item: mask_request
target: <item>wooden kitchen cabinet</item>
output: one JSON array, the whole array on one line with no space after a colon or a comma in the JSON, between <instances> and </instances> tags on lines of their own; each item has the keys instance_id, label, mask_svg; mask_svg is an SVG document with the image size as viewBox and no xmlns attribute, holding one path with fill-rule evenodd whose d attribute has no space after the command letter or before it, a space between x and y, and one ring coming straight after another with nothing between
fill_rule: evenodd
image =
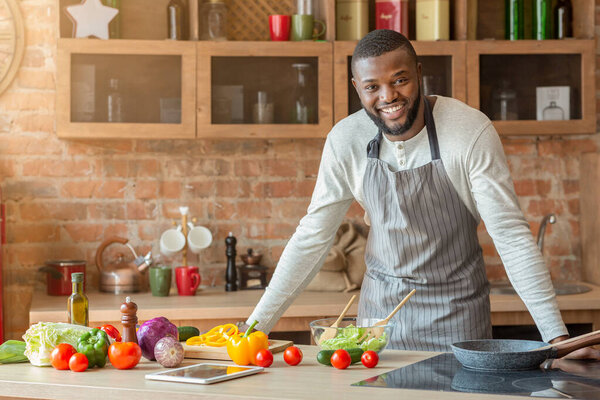
<instances>
[{"instance_id":1,"label":"wooden kitchen cabinet","mask_svg":"<svg viewBox=\"0 0 600 400\"><path fill-rule=\"evenodd\" d=\"M333 108L332 59L332 44L328 42L198 42L197 95L197 137L239 138L259 138L282 137L295 138L324 137L332 125ZM298 96L303 96L306 107L301 110L294 103ZM259 101L259 92L266 96L267 111ZM304 81L305 85L302 89L300 81Z\"/></svg>"},{"instance_id":2,"label":"wooden kitchen cabinet","mask_svg":"<svg viewBox=\"0 0 600 400\"><path fill-rule=\"evenodd\" d=\"M425 80L429 78L430 82L424 83L427 94L435 94L452 97L466 102L466 75L465 58L466 46L464 41L446 41L432 42L416 41L412 43L422 65L422 74ZM357 42L353 41L337 41L334 45L334 109L336 122L361 109L360 101L351 81L351 57Z\"/></svg>"},{"instance_id":3,"label":"wooden kitchen cabinet","mask_svg":"<svg viewBox=\"0 0 600 400\"><path fill-rule=\"evenodd\" d=\"M500 134L514 135L577 134L596 133L595 79L595 51L594 40L573 40L471 41L467 42L467 101L469 105L479 109L492 119L496 129ZM568 87L570 92L569 110L558 109L562 113L569 113L569 120L536 120L536 87ZM510 102L516 102L513 111L506 112L503 107Z\"/></svg>"},{"instance_id":4,"label":"wooden kitchen cabinet","mask_svg":"<svg viewBox=\"0 0 600 400\"><path fill-rule=\"evenodd\" d=\"M168 138L195 138L195 91L196 49L194 43L178 42L126 40L113 41L70 39L59 39L57 57L57 135L63 138L132 138L145 139ZM109 102L119 105L109 108Z\"/></svg>"}]
</instances>

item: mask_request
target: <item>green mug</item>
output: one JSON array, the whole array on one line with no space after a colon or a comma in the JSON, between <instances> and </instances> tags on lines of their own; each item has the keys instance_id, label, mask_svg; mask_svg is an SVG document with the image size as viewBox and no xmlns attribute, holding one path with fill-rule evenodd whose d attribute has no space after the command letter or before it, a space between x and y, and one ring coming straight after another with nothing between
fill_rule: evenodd
<instances>
[{"instance_id":1,"label":"green mug","mask_svg":"<svg viewBox=\"0 0 600 400\"><path fill-rule=\"evenodd\" d=\"M164 297L169 295L171 285L172 273L172 268L165 266L154 266L149 268L149 274L150 286L153 297L154 296Z\"/></svg>"},{"instance_id":2,"label":"green mug","mask_svg":"<svg viewBox=\"0 0 600 400\"><path fill-rule=\"evenodd\" d=\"M292 15L291 38L294 41L311 40L315 39L325 33L326 27L325 23L322 21L314 19L314 15L304 14L296 14ZM318 33L314 34L313 30L315 24L321 24L321 29Z\"/></svg>"}]
</instances>

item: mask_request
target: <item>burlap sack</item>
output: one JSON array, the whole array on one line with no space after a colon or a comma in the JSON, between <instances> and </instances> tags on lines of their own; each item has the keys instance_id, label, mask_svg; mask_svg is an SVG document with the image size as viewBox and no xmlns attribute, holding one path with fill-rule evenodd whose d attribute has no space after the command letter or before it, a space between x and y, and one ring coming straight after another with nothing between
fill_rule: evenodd
<instances>
[{"instance_id":1,"label":"burlap sack","mask_svg":"<svg viewBox=\"0 0 600 400\"><path fill-rule=\"evenodd\" d=\"M358 232L354 226L349 222L345 222L340 227L336 233L336 237L333 245L320 271L306 288L306 290L315 291L349 291L360 287L366 267L364 260L364 256L366 243L366 238Z\"/></svg>"}]
</instances>

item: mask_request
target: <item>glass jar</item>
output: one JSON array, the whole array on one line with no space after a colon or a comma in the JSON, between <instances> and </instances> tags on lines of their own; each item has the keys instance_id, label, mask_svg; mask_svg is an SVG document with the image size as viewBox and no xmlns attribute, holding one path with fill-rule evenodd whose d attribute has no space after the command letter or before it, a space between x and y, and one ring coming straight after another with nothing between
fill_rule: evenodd
<instances>
[{"instance_id":1,"label":"glass jar","mask_svg":"<svg viewBox=\"0 0 600 400\"><path fill-rule=\"evenodd\" d=\"M313 15L313 4L312 0L297 0L297 14L304 15Z\"/></svg>"},{"instance_id":2,"label":"glass jar","mask_svg":"<svg viewBox=\"0 0 600 400\"><path fill-rule=\"evenodd\" d=\"M113 78L109 80L109 87L110 91L107 97L107 118L108 122L124 122L123 105L123 97L119 89L119 82L117 78Z\"/></svg>"},{"instance_id":3,"label":"glass jar","mask_svg":"<svg viewBox=\"0 0 600 400\"><path fill-rule=\"evenodd\" d=\"M253 109L253 122L257 124L269 124L273 123L274 117L274 105L272 102L268 102L268 97L267 92L263 91L258 91L257 96L257 103L254 104Z\"/></svg>"},{"instance_id":4,"label":"glass jar","mask_svg":"<svg viewBox=\"0 0 600 400\"><path fill-rule=\"evenodd\" d=\"M524 5L523 0L505 0L505 40L515 40L524 39Z\"/></svg>"},{"instance_id":5,"label":"glass jar","mask_svg":"<svg viewBox=\"0 0 600 400\"><path fill-rule=\"evenodd\" d=\"M518 120L518 115L517 100L516 91L511 88L509 83L507 80L503 80L500 85L500 87L495 90L493 94L493 120Z\"/></svg>"},{"instance_id":6,"label":"glass jar","mask_svg":"<svg viewBox=\"0 0 600 400\"><path fill-rule=\"evenodd\" d=\"M316 103L308 85L308 75L311 69L311 65L306 63L296 63L291 66L296 69L296 86L293 93L292 100L293 98L292 108L291 123L302 124L306 124L315 123L315 107Z\"/></svg>"},{"instance_id":7,"label":"glass jar","mask_svg":"<svg viewBox=\"0 0 600 400\"><path fill-rule=\"evenodd\" d=\"M202 40L227 40L226 29L227 9L224 3L219 0L209 0L202 5L201 14L201 28L202 32L201 37Z\"/></svg>"},{"instance_id":8,"label":"glass jar","mask_svg":"<svg viewBox=\"0 0 600 400\"><path fill-rule=\"evenodd\" d=\"M555 25L554 29L555 33L554 36L556 39L562 39L572 37L572 6L570 0L558 0L555 6L554 11L554 21Z\"/></svg>"},{"instance_id":9,"label":"glass jar","mask_svg":"<svg viewBox=\"0 0 600 400\"><path fill-rule=\"evenodd\" d=\"M167 38L173 40L187 40L187 21L188 20L186 7L182 0L170 0L167 7L168 34Z\"/></svg>"},{"instance_id":10,"label":"glass jar","mask_svg":"<svg viewBox=\"0 0 600 400\"><path fill-rule=\"evenodd\" d=\"M564 120L565 118L565 114L563 109L557 105L555 101L551 101L549 105L543 109L542 113L543 119L544 120Z\"/></svg>"}]
</instances>

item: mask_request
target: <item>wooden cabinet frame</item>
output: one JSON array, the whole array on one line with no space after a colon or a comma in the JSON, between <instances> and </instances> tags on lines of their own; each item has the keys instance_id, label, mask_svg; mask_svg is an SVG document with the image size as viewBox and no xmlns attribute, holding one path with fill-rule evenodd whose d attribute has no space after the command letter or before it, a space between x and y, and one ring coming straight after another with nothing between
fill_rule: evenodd
<instances>
[{"instance_id":1,"label":"wooden cabinet frame","mask_svg":"<svg viewBox=\"0 0 600 400\"><path fill-rule=\"evenodd\" d=\"M500 55L521 54L525 55L538 54L581 54L581 119L575 119L560 121L517 120L513 121L493 121L494 125L499 134L508 135L531 135L568 134L589 134L596 133L595 40L552 40L536 41L532 40L514 41L467 41L467 103L475 108L480 108L480 55Z\"/></svg>"},{"instance_id":2,"label":"wooden cabinet frame","mask_svg":"<svg viewBox=\"0 0 600 400\"><path fill-rule=\"evenodd\" d=\"M466 87L466 67L465 63L466 53L466 42L462 41L445 41L433 42L412 42L414 48L418 56L448 56L452 57L451 71L452 77L452 97L465 102L467 98ZM334 44L334 90L335 98L334 102L335 122L339 121L348 115L348 86L350 77L348 75L348 57L351 56L357 43L356 41L336 41Z\"/></svg>"},{"instance_id":3,"label":"wooden cabinet frame","mask_svg":"<svg viewBox=\"0 0 600 400\"><path fill-rule=\"evenodd\" d=\"M198 42L197 95L197 126L198 138L298 138L325 137L332 126L333 107L332 60L332 44L328 42L238 42ZM318 124L211 124L211 118L212 97L211 92L211 58L220 56L251 57L318 57Z\"/></svg>"},{"instance_id":4,"label":"wooden cabinet frame","mask_svg":"<svg viewBox=\"0 0 600 400\"><path fill-rule=\"evenodd\" d=\"M66 39L58 39L57 68L57 97L56 102L57 136L63 138L132 138L136 139L181 138L194 138L196 130L195 119L196 89L196 48L195 43L187 42L136 40L105 40ZM176 55L181 56L181 108L181 124L145 123L71 122L71 59L73 54L147 55Z\"/></svg>"}]
</instances>

